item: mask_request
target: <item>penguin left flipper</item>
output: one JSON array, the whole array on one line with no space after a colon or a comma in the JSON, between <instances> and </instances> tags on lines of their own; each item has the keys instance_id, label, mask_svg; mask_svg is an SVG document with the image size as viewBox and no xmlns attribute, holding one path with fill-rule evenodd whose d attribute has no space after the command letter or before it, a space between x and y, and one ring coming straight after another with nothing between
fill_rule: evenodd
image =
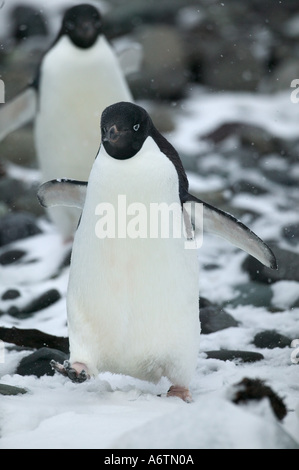
<instances>
[{"instance_id":1,"label":"penguin left flipper","mask_svg":"<svg viewBox=\"0 0 299 470\"><path fill-rule=\"evenodd\" d=\"M53 360L50 363L51 367L57 372L64 376L69 378L72 382L77 383L82 383L89 379L90 378L88 374L85 369L83 369L79 371L74 367L72 367L71 363L68 361L64 361L63 365Z\"/></svg>"},{"instance_id":2,"label":"penguin left flipper","mask_svg":"<svg viewBox=\"0 0 299 470\"><path fill-rule=\"evenodd\" d=\"M82 210L85 202L87 182L80 181L69 179L58 179L56 180L52 180L45 183L40 186L37 193L37 197L40 203L43 207L48 208L58 206L76 207Z\"/></svg>"},{"instance_id":3,"label":"penguin left flipper","mask_svg":"<svg viewBox=\"0 0 299 470\"><path fill-rule=\"evenodd\" d=\"M143 54L141 46L138 44L133 44L121 51L118 56L118 60L121 68L123 72L126 76L139 71L141 67L141 65L143 58Z\"/></svg>"},{"instance_id":4,"label":"penguin left flipper","mask_svg":"<svg viewBox=\"0 0 299 470\"><path fill-rule=\"evenodd\" d=\"M21 93L15 98L3 106L0 110L0 141L4 139L7 135L23 126L33 120L35 116L37 107L37 98L35 89L32 87L28 87Z\"/></svg>"},{"instance_id":5,"label":"penguin left flipper","mask_svg":"<svg viewBox=\"0 0 299 470\"><path fill-rule=\"evenodd\" d=\"M277 264L275 256L272 251L265 242L264 242L244 224L230 214L202 201L194 196L186 192L181 199L195 228L195 235L203 230L217 235L225 239L231 243L254 257L266 266L272 269L277 269Z\"/></svg>"}]
</instances>

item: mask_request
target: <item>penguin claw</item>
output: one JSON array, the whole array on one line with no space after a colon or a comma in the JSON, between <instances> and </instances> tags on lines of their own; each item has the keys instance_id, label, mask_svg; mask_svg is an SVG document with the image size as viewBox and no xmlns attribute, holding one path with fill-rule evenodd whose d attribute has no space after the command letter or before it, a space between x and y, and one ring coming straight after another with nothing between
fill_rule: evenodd
<instances>
[{"instance_id":1,"label":"penguin claw","mask_svg":"<svg viewBox=\"0 0 299 470\"><path fill-rule=\"evenodd\" d=\"M64 376L69 378L72 382L77 383L82 383L89 379L89 376L85 370L83 369L79 372L73 367L72 367L70 362L68 361L64 361L63 365L51 359L50 363L51 367L57 372Z\"/></svg>"},{"instance_id":2,"label":"penguin claw","mask_svg":"<svg viewBox=\"0 0 299 470\"><path fill-rule=\"evenodd\" d=\"M167 393L167 397L178 397L182 399L184 401L188 403L191 403L192 401L192 397L190 392L189 389L181 386L177 386L173 385L174 386L171 386Z\"/></svg>"}]
</instances>

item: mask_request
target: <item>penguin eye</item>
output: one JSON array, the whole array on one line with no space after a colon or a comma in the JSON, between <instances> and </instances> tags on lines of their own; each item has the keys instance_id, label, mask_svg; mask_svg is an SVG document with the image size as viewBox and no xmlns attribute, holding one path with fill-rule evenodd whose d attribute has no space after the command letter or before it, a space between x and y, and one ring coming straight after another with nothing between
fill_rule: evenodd
<instances>
[{"instance_id":1,"label":"penguin eye","mask_svg":"<svg viewBox=\"0 0 299 470\"><path fill-rule=\"evenodd\" d=\"M134 131L138 131L140 127L140 124L137 124L133 126Z\"/></svg>"}]
</instances>

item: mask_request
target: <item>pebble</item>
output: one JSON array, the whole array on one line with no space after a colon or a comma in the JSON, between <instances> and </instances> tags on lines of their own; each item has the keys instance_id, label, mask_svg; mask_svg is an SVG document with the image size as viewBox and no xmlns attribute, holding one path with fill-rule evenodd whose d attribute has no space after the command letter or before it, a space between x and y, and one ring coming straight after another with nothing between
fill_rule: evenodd
<instances>
[{"instance_id":1,"label":"pebble","mask_svg":"<svg viewBox=\"0 0 299 470\"><path fill-rule=\"evenodd\" d=\"M246 283L237 285L234 287L236 295L225 303L225 305L228 305L233 308L239 305L252 305L256 307L265 307L267 308L271 306L271 301L273 297L273 293L270 286L267 284L255 281L251 281Z\"/></svg>"},{"instance_id":2,"label":"pebble","mask_svg":"<svg viewBox=\"0 0 299 470\"><path fill-rule=\"evenodd\" d=\"M23 239L34 235L41 234L42 230L38 227L38 223L36 217L29 213L17 212L13 213L9 213L0 218L0 247L21 239Z\"/></svg>"},{"instance_id":3,"label":"pebble","mask_svg":"<svg viewBox=\"0 0 299 470\"><path fill-rule=\"evenodd\" d=\"M244 363L250 363L257 362L264 359L264 356L260 353L248 351L228 350L223 349L223 350L204 351L208 359L216 359L224 361L234 361Z\"/></svg>"},{"instance_id":4,"label":"pebble","mask_svg":"<svg viewBox=\"0 0 299 470\"><path fill-rule=\"evenodd\" d=\"M10 249L12 250L5 251L1 254L0 255L0 265L4 266L9 265L16 263L22 259L26 254L27 253L23 250L15 249Z\"/></svg>"},{"instance_id":5,"label":"pebble","mask_svg":"<svg viewBox=\"0 0 299 470\"><path fill-rule=\"evenodd\" d=\"M20 292L16 289L9 289L5 292L4 292L1 298L3 299L1 300L13 300L21 296Z\"/></svg>"},{"instance_id":6,"label":"pebble","mask_svg":"<svg viewBox=\"0 0 299 470\"><path fill-rule=\"evenodd\" d=\"M290 347L291 345L292 340L289 338L285 336L274 330L265 330L255 335L254 339L253 340L253 344L257 347L263 349L267 348L269 349Z\"/></svg>"},{"instance_id":7,"label":"pebble","mask_svg":"<svg viewBox=\"0 0 299 470\"><path fill-rule=\"evenodd\" d=\"M240 383L234 385L235 392L232 401L236 404L242 404L246 403L250 401L259 401L265 398L269 399L272 409L275 415L279 421L283 420L287 414L287 409L282 398L281 398L268 386L264 382L259 379L244 378Z\"/></svg>"},{"instance_id":8,"label":"pebble","mask_svg":"<svg viewBox=\"0 0 299 470\"><path fill-rule=\"evenodd\" d=\"M298 246L299 242L299 221L298 223L290 224L285 227L284 228L282 231L282 237L289 243L294 246Z\"/></svg>"},{"instance_id":9,"label":"pebble","mask_svg":"<svg viewBox=\"0 0 299 470\"><path fill-rule=\"evenodd\" d=\"M204 298L200 298L200 312L201 330L202 334L209 334L228 328L233 327L237 327L239 323L229 314L221 307L208 301L208 300Z\"/></svg>"},{"instance_id":10,"label":"pebble","mask_svg":"<svg viewBox=\"0 0 299 470\"><path fill-rule=\"evenodd\" d=\"M36 313L49 307L61 299L61 294L55 289L51 289L30 302L25 307L21 308L17 306L12 306L8 309L7 313L11 316L21 319L27 318Z\"/></svg>"},{"instance_id":11,"label":"pebble","mask_svg":"<svg viewBox=\"0 0 299 470\"><path fill-rule=\"evenodd\" d=\"M299 255L298 253L281 248L277 245L271 244L272 250L277 258L278 270L273 270L262 265L261 263L251 256L247 256L243 263L242 267L250 276L251 280L269 284L281 280L290 280L299 281Z\"/></svg>"},{"instance_id":12,"label":"pebble","mask_svg":"<svg viewBox=\"0 0 299 470\"><path fill-rule=\"evenodd\" d=\"M52 359L58 362L62 363L69 358L68 356L62 352L58 350L44 347L36 351L22 359L19 364L17 368L15 373L21 375L21 376L34 375L38 377L45 376L43 375L53 376L55 372L50 365L50 362Z\"/></svg>"},{"instance_id":13,"label":"pebble","mask_svg":"<svg viewBox=\"0 0 299 470\"><path fill-rule=\"evenodd\" d=\"M0 382L0 395L4 395L13 396L17 395L24 394L28 393L28 389L27 391L26 389L8 385L6 384L1 384Z\"/></svg>"},{"instance_id":14,"label":"pebble","mask_svg":"<svg viewBox=\"0 0 299 470\"><path fill-rule=\"evenodd\" d=\"M136 33L137 40L141 45L144 57L141 70L129 79L129 84L135 99L148 98L174 100L178 99L182 97L187 83L187 79L184 50L182 41L177 28L164 24L156 24L152 25L142 26L141 31Z\"/></svg>"}]
</instances>

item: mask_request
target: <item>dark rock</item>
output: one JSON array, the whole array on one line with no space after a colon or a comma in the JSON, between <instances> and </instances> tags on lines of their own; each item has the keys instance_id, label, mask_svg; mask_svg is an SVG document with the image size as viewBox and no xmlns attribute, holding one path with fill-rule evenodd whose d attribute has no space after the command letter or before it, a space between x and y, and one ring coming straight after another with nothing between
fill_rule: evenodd
<instances>
[{"instance_id":1,"label":"dark rock","mask_svg":"<svg viewBox=\"0 0 299 470\"><path fill-rule=\"evenodd\" d=\"M110 38L120 36L131 32L136 29L136 26L161 23L174 25L179 9L186 6L186 0L168 0L160 1L142 2L139 0L133 0L125 3L118 2L109 10L105 16L105 22L104 26L105 34ZM189 0L187 4L197 4L198 0Z\"/></svg>"},{"instance_id":2,"label":"dark rock","mask_svg":"<svg viewBox=\"0 0 299 470\"><path fill-rule=\"evenodd\" d=\"M67 252L63 259L62 263L61 263L59 268L59 272L66 267L70 266L71 261L72 249L71 247Z\"/></svg>"},{"instance_id":3,"label":"dark rock","mask_svg":"<svg viewBox=\"0 0 299 470\"><path fill-rule=\"evenodd\" d=\"M38 165L34 140L34 134L32 125L27 125L6 136L4 140L1 143L1 156L3 159L23 167L36 169ZM19 187L23 192L24 196L26 195L28 189L25 185L25 183L10 178L10 181L13 181L14 186L18 185ZM19 194L14 190L9 196L15 200L19 198ZM4 83L11 79L9 74ZM15 96L12 91L11 99ZM19 90L15 90L15 94L18 94ZM6 89L8 94L9 85ZM1 193L1 183L0 185L0 195ZM7 190L5 194L9 194ZM7 103L9 100L7 97Z\"/></svg>"},{"instance_id":4,"label":"dark rock","mask_svg":"<svg viewBox=\"0 0 299 470\"><path fill-rule=\"evenodd\" d=\"M0 178L4 178L2 177L6 176L6 167L3 162L0 162Z\"/></svg>"},{"instance_id":5,"label":"dark rock","mask_svg":"<svg viewBox=\"0 0 299 470\"><path fill-rule=\"evenodd\" d=\"M8 289L2 296L2 300L13 300L21 296L20 292L17 289Z\"/></svg>"},{"instance_id":6,"label":"dark rock","mask_svg":"<svg viewBox=\"0 0 299 470\"><path fill-rule=\"evenodd\" d=\"M292 340L289 338L281 334L274 330L266 330L264 331L259 333L255 335L253 342L254 345L259 348L269 348L267 349L281 348L290 347L291 345Z\"/></svg>"},{"instance_id":7,"label":"dark rock","mask_svg":"<svg viewBox=\"0 0 299 470\"><path fill-rule=\"evenodd\" d=\"M21 311L22 314L31 314L47 308L56 302L61 299L61 294L55 289L51 289L40 296L36 299L35 299L26 306Z\"/></svg>"},{"instance_id":8,"label":"dark rock","mask_svg":"<svg viewBox=\"0 0 299 470\"><path fill-rule=\"evenodd\" d=\"M241 146L256 150L259 155L263 155L276 152L279 153L284 148L284 144L281 139L278 138L266 130L258 126L257 126L243 122L229 122L222 124L217 128L207 134L203 135L201 139L213 142L214 144L218 144L228 138L234 136L238 138Z\"/></svg>"},{"instance_id":9,"label":"dark rock","mask_svg":"<svg viewBox=\"0 0 299 470\"><path fill-rule=\"evenodd\" d=\"M275 92L283 90L290 90L290 85L294 78L299 78L299 66L297 57L287 57L280 62L274 70L272 74L268 76L266 82L262 82L263 88L270 92Z\"/></svg>"},{"instance_id":10,"label":"dark rock","mask_svg":"<svg viewBox=\"0 0 299 470\"><path fill-rule=\"evenodd\" d=\"M202 265L204 266L204 270L207 271L211 271L215 270L220 269L220 266L218 264L214 263L210 263Z\"/></svg>"},{"instance_id":11,"label":"dark rock","mask_svg":"<svg viewBox=\"0 0 299 470\"><path fill-rule=\"evenodd\" d=\"M169 106L165 106L165 104L158 102L152 102L151 110L148 110L151 118L155 126L162 134L172 132L175 130L175 126L173 110L170 109Z\"/></svg>"},{"instance_id":12,"label":"dark rock","mask_svg":"<svg viewBox=\"0 0 299 470\"><path fill-rule=\"evenodd\" d=\"M287 409L283 401L270 387L266 386L264 382L258 379L253 379L245 378L233 387L237 390L233 399L233 403L238 404L247 403L252 400L257 401L267 398L269 399L273 412L280 421L284 419L287 414Z\"/></svg>"},{"instance_id":13,"label":"dark rock","mask_svg":"<svg viewBox=\"0 0 299 470\"><path fill-rule=\"evenodd\" d=\"M59 337L45 333L41 331L34 329L21 329L14 327L10 328L2 327L0 325L0 339L7 343L12 343L22 348L39 349L43 347L47 347L51 349L57 349L67 354L69 353L69 339L66 337Z\"/></svg>"},{"instance_id":14,"label":"dark rock","mask_svg":"<svg viewBox=\"0 0 299 470\"><path fill-rule=\"evenodd\" d=\"M35 217L27 213L17 212L15 213L9 213L3 216L0 220L0 246L3 246L12 242L42 233L41 229L38 227L37 222Z\"/></svg>"},{"instance_id":15,"label":"dark rock","mask_svg":"<svg viewBox=\"0 0 299 470\"><path fill-rule=\"evenodd\" d=\"M19 5L12 9L10 16L10 23L11 29L10 36L14 37L16 40L18 42L33 36L48 36L48 30L47 21L46 19L40 10L26 5Z\"/></svg>"},{"instance_id":16,"label":"dark rock","mask_svg":"<svg viewBox=\"0 0 299 470\"><path fill-rule=\"evenodd\" d=\"M37 192L37 186L33 185L27 189L26 194L21 197L15 199L13 206L13 210L20 212L26 212L38 217L45 216L45 209L40 205L36 196Z\"/></svg>"},{"instance_id":17,"label":"dark rock","mask_svg":"<svg viewBox=\"0 0 299 470\"><path fill-rule=\"evenodd\" d=\"M129 78L129 84L135 98L174 99L180 99L184 94L184 90L187 83L184 48L176 28L166 25L159 24L151 26L143 27L137 38L142 47L144 56L143 63L140 71Z\"/></svg>"},{"instance_id":18,"label":"dark rock","mask_svg":"<svg viewBox=\"0 0 299 470\"><path fill-rule=\"evenodd\" d=\"M291 224L283 228L282 232L282 236L292 245L298 245L299 243L299 223L294 223L296 224Z\"/></svg>"},{"instance_id":19,"label":"dark rock","mask_svg":"<svg viewBox=\"0 0 299 470\"><path fill-rule=\"evenodd\" d=\"M245 271L249 273L251 279L255 281L266 283L271 283L282 280L290 280L299 281L299 254L294 252L283 249L277 246L273 247L273 251L277 259L278 270L273 270L264 266L261 263L251 256L248 256L244 261L242 266Z\"/></svg>"},{"instance_id":20,"label":"dark rock","mask_svg":"<svg viewBox=\"0 0 299 470\"><path fill-rule=\"evenodd\" d=\"M7 204L7 205L12 206L16 198L21 197L26 194L26 189L24 185L21 181L7 177L2 177L0 180L0 200ZM3 149L1 143L1 157L5 152Z\"/></svg>"},{"instance_id":21,"label":"dark rock","mask_svg":"<svg viewBox=\"0 0 299 470\"><path fill-rule=\"evenodd\" d=\"M239 323L229 314L222 308L210 302L206 299L200 297L200 312L201 330L202 334L208 334L228 328L233 327L237 327Z\"/></svg>"},{"instance_id":22,"label":"dark rock","mask_svg":"<svg viewBox=\"0 0 299 470\"><path fill-rule=\"evenodd\" d=\"M202 135L200 139L205 140L215 143L213 144L218 144L222 142L228 138L232 136L237 136L242 126L243 125L239 122L227 122L223 124L222 124L215 129L214 129L206 134Z\"/></svg>"},{"instance_id":23,"label":"dark rock","mask_svg":"<svg viewBox=\"0 0 299 470\"><path fill-rule=\"evenodd\" d=\"M25 389L17 387L4 384L0 384L0 395L5 395L12 396L14 395L25 394L29 392Z\"/></svg>"},{"instance_id":24,"label":"dark rock","mask_svg":"<svg viewBox=\"0 0 299 470\"><path fill-rule=\"evenodd\" d=\"M239 180L234 183L230 188L234 194L244 193L249 193L255 195L255 196L260 195L266 194L268 191L255 183L254 184L250 182L243 180Z\"/></svg>"},{"instance_id":25,"label":"dark rock","mask_svg":"<svg viewBox=\"0 0 299 470\"><path fill-rule=\"evenodd\" d=\"M224 350L217 350L213 351L205 351L208 359L218 359L224 361L234 361L246 363L251 363L259 361L264 359L263 355L259 353L247 351Z\"/></svg>"},{"instance_id":26,"label":"dark rock","mask_svg":"<svg viewBox=\"0 0 299 470\"><path fill-rule=\"evenodd\" d=\"M28 356L22 359L20 363L17 368L16 373L23 376L34 375L40 377L45 375L52 376L54 375L54 371L50 365L50 361L53 360L62 363L69 358L65 353L55 349L50 349L45 347L38 350L34 352Z\"/></svg>"},{"instance_id":27,"label":"dark rock","mask_svg":"<svg viewBox=\"0 0 299 470\"><path fill-rule=\"evenodd\" d=\"M238 41L231 40L223 41L215 41L212 47L208 47L203 57L202 79L203 83L215 89L235 91L256 91L260 81L264 74L263 63L253 52L249 42L249 37L246 42L242 37L238 37Z\"/></svg>"},{"instance_id":28,"label":"dark rock","mask_svg":"<svg viewBox=\"0 0 299 470\"><path fill-rule=\"evenodd\" d=\"M263 174L270 180L277 184L289 187L297 187L298 185L298 180L292 176L291 172L289 171L283 171L276 169L264 169Z\"/></svg>"},{"instance_id":29,"label":"dark rock","mask_svg":"<svg viewBox=\"0 0 299 470\"><path fill-rule=\"evenodd\" d=\"M16 263L26 255L26 252L22 250L17 249L13 249L3 253L0 256L0 263L2 266L9 265L15 263ZM0 230L1 232L1 228Z\"/></svg>"},{"instance_id":30,"label":"dark rock","mask_svg":"<svg viewBox=\"0 0 299 470\"><path fill-rule=\"evenodd\" d=\"M24 318L24 317L20 311L20 309L16 306L12 306L7 310L7 314L13 317L18 318Z\"/></svg>"},{"instance_id":31,"label":"dark rock","mask_svg":"<svg viewBox=\"0 0 299 470\"><path fill-rule=\"evenodd\" d=\"M55 289L51 289L37 298L33 300L28 304L25 307L21 308L17 306L12 306L8 309L7 314L16 318L20 319L24 319L33 314L47 308L56 302L61 299L61 294Z\"/></svg>"},{"instance_id":32,"label":"dark rock","mask_svg":"<svg viewBox=\"0 0 299 470\"><path fill-rule=\"evenodd\" d=\"M273 293L270 286L266 284L258 282L251 281L244 284L236 285L235 288L238 294L233 298L226 302L225 301L225 305L229 305L231 307L235 307L239 305L252 305L256 307L268 307L271 305L271 301L273 297Z\"/></svg>"}]
</instances>

